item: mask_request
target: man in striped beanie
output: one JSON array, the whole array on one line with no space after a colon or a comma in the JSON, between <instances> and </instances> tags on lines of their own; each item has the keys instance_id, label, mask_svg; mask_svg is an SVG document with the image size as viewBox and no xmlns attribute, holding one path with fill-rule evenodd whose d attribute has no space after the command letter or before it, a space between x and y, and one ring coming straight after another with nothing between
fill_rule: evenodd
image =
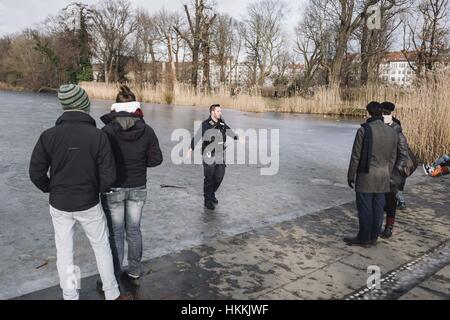
<instances>
[{"instance_id":1,"label":"man in striped beanie","mask_svg":"<svg viewBox=\"0 0 450 320\"><path fill-rule=\"evenodd\" d=\"M33 151L30 163L29 173L31 181L44 193L49 193L50 213L55 233L55 242L57 254L57 267L64 300L79 300L77 269L74 265L74 226L77 222L81 225L91 244L95 255L99 273L102 280L104 293L107 300L125 299L120 294L119 288L114 272L113 260L109 240L107 221L99 202L99 194L108 192L116 179L116 169L115 162L107 135L96 127L96 122L88 113L90 109L89 99L85 91L77 85L70 84L61 86L58 93L58 97L65 111L58 119L55 126L42 133ZM75 286L73 280L77 281Z\"/></svg>"},{"instance_id":2,"label":"man in striped beanie","mask_svg":"<svg viewBox=\"0 0 450 320\"><path fill-rule=\"evenodd\" d=\"M58 92L58 97L63 108L63 110L68 111L74 110L87 112L88 114L90 111L90 101L88 95L84 89L77 85L71 84L61 86Z\"/></svg>"}]
</instances>

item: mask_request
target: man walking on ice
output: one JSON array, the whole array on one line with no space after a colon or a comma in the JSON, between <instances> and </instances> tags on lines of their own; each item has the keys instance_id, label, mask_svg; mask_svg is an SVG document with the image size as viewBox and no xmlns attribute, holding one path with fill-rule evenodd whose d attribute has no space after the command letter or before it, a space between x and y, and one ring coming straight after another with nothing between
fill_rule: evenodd
<instances>
[{"instance_id":1,"label":"man walking on ice","mask_svg":"<svg viewBox=\"0 0 450 320\"><path fill-rule=\"evenodd\" d=\"M188 152L188 157L190 157L197 143L202 139L202 152L204 172L204 191L205 207L210 210L215 210L215 205L219 204L216 197L216 193L220 186L225 175L226 166L225 161L225 153L227 136L240 141L243 145L246 141L239 138L223 120L221 107L219 104L215 104L210 107L210 117L202 123L201 132L196 132L191 142L191 147Z\"/></svg>"}]
</instances>

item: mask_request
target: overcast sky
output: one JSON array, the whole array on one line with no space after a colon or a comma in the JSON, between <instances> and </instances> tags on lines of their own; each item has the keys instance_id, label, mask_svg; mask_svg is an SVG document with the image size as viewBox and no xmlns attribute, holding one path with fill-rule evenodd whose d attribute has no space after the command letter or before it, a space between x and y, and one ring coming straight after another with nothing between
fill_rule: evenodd
<instances>
[{"instance_id":1,"label":"overcast sky","mask_svg":"<svg viewBox=\"0 0 450 320\"><path fill-rule=\"evenodd\" d=\"M0 0L0 36L20 31L25 28L37 23L42 22L49 15L55 15L62 8L73 0ZM148 9L151 13L163 8L170 10L182 10L182 5L190 0L130 0L136 5ZM236 18L240 19L245 14L246 6L255 0L217 0L219 12L227 13ZM294 28L301 15L300 13L302 4L305 0L290 1L288 8L288 15L285 22L286 27L286 31L292 34ZM91 4L99 2L95 0L81 0L82 3Z\"/></svg>"}]
</instances>

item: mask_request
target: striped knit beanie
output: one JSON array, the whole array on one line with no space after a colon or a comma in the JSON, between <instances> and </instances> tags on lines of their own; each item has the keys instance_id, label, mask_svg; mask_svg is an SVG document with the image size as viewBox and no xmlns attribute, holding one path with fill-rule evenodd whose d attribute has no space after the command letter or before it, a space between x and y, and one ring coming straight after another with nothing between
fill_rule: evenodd
<instances>
[{"instance_id":1,"label":"striped knit beanie","mask_svg":"<svg viewBox=\"0 0 450 320\"><path fill-rule=\"evenodd\" d=\"M90 112L90 101L88 96L85 90L80 87L80 86L72 84L65 84L67 85L62 85L59 89L58 93L58 97L63 108L63 110L78 110L86 112Z\"/></svg>"}]
</instances>

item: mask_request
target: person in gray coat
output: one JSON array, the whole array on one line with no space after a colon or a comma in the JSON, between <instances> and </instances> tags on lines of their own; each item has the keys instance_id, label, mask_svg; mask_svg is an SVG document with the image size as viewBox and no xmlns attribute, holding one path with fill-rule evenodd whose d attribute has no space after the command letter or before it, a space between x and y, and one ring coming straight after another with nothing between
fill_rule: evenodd
<instances>
[{"instance_id":1,"label":"person in gray coat","mask_svg":"<svg viewBox=\"0 0 450 320\"><path fill-rule=\"evenodd\" d=\"M362 124L357 132L353 147L348 173L348 183L350 187L356 191L356 199L359 221L359 232L357 236L353 238L343 238L348 245L358 245L366 248L376 244L382 227L385 203L385 194L391 191L391 177L397 158L398 136L397 132L391 127L386 125L383 120L382 113L382 108L379 102L372 102L367 105L367 110L370 116L366 123Z\"/></svg>"}]
</instances>

